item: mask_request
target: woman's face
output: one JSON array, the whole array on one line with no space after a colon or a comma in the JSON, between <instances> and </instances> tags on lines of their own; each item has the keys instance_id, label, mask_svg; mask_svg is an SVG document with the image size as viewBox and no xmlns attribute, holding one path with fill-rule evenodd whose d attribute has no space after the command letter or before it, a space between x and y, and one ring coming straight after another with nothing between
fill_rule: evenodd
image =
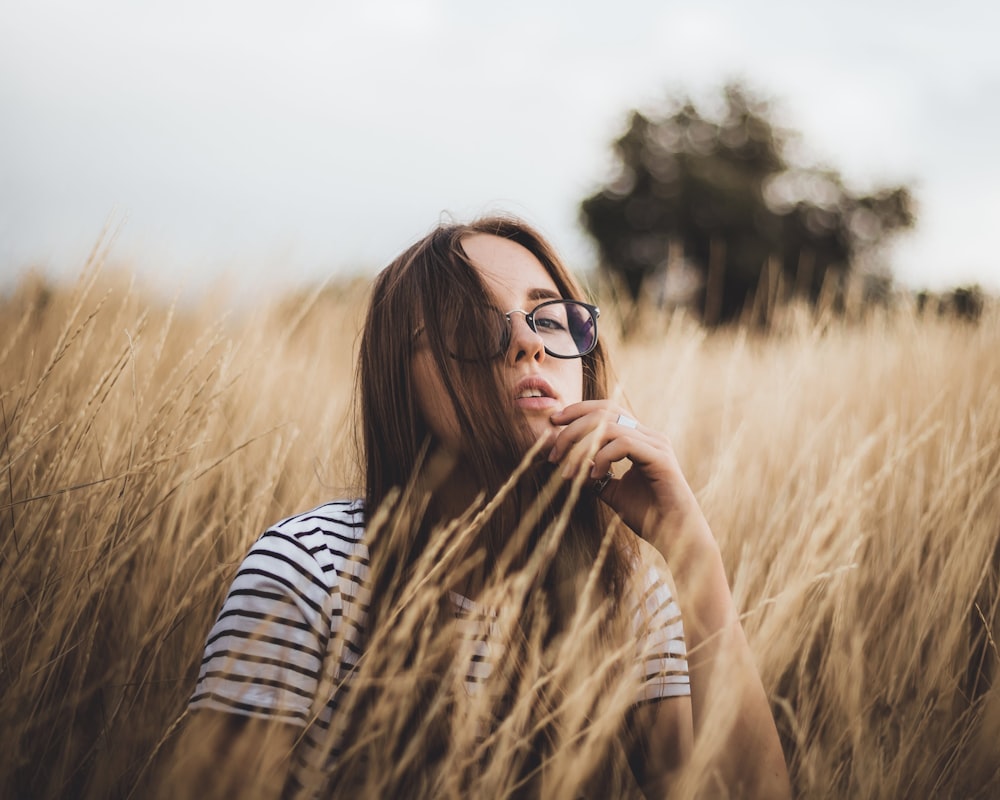
<instances>
[{"instance_id":1,"label":"woman's face","mask_svg":"<svg viewBox=\"0 0 1000 800\"><path fill-rule=\"evenodd\" d=\"M510 345L504 357L504 385L511 408L522 415L534 435L538 438L555 429L550 420L551 415L568 405L583 399L583 368L581 358L559 359L548 355L538 334L529 327L523 314L512 314L511 318ZM473 234L462 239L462 246L497 306L505 313L517 309L530 313L540 302L561 297L554 281L536 257L523 246L507 239L487 234ZM415 355L414 378L418 405L432 431L450 449L461 451L459 428L453 407L429 349L421 346Z\"/></svg>"}]
</instances>

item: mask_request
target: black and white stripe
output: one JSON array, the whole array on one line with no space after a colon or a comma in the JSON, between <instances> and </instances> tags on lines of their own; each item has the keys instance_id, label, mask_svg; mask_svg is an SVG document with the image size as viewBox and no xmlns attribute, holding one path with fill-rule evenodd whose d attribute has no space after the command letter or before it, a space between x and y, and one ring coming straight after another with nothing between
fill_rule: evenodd
<instances>
[{"instance_id":1,"label":"black and white stripe","mask_svg":"<svg viewBox=\"0 0 1000 800\"><path fill-rule=\"evenodd\" d=\"M332 502L275 524L256 542L242 564L217 619L208 636L198 681L189 707L277 720L310 729L303 739L306 749L314 749L324 740L359 657L370 602L368 546L363 542L364 519L361 499ZM636 703L690 694L683 629L679 610L664 579L654 566L637 573L634 621L639 653L636 666L643 677ZM452 592L460 637L474 645L465 679L467 689L474 694L503 656L504 648L495 621L467 598ZM325 704L318 697L323 669L327 687L334 687ZM316 762L300 752L296 760L305 769Z\"/></svg>"}]
</instances>

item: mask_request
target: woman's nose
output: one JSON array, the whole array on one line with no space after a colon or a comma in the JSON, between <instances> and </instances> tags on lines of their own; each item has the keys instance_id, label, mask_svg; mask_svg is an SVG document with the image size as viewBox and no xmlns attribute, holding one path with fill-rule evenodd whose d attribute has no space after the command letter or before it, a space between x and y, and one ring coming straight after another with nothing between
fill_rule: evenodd
<instances>
[{"instance_id":1,"label":"woman's nose","mask_svg":"<svg viewBox=\"0 0 1000 800\"><path fill-rule=\"evenodd\" d=\"M545 356L544 344L540 336L528 323L524 312L514 312L510 313L511 337L507 356L510 363L516 363L525 358L540 360Z\"/></svg>"}]
</instances>

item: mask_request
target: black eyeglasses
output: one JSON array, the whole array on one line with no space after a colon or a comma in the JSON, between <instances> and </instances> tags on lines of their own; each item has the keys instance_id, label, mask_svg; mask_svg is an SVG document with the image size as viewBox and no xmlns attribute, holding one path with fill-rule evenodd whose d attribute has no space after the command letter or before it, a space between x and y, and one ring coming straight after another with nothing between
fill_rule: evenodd
<instances>
[{"instance_id":1,"label":"black eyeglasses","mask_svg":"<svg viewBox=\"0 0 1000 800\"><path fill-rule=\"evenodd\" d=\"M554 357L566 359L582 357L593 351L598 341L597 324L600 308L580 301L558 299L542 302L529 312L517 308L505 313L491 306L484 315L482 309L458 315L458 319L452 319L450 342L451 355L460 360L489 360L507 353L511 337L511 314L522 314L529 328L540 336L546 353Z\"/></svg>"}]
</instances>

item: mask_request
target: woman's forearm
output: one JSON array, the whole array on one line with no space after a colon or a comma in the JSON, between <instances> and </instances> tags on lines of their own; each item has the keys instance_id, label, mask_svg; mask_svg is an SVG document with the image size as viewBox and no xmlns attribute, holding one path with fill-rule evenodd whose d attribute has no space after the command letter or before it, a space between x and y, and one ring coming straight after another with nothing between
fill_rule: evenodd
<instances>
[{"instance_id":1,"label":"woman's forearm","mask_svg":"<svg viewBox=\"0 0 1000 800\"><path fill-rule=\"evenodd\" d=\"M719 548L703 515L696 505L681 513L676 513L654 529L668 534L649 538L670 566L684 623L690 674L696 759L701 748L712 754L709 768L715 770L734 796L765 797L789 797L790 791L787 769L771 711L732 597ZM710 741L714 731L727 732L722 740Z\"/></svg>"}]
</instances>

